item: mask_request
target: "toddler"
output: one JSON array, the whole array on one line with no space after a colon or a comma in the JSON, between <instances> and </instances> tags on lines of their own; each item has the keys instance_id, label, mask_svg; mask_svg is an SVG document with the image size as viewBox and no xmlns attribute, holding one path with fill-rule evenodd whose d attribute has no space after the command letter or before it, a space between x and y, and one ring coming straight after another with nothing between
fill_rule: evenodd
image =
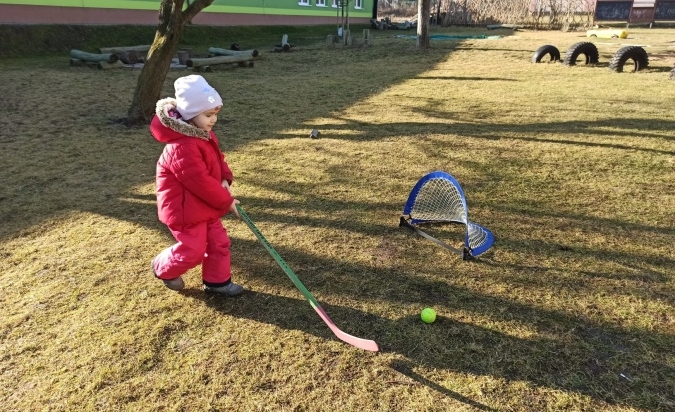
<instances>
[{"instance_id":1,"label":"toddler","mask_svg":"<svg viewBox=\"0 0 675 412\"><path fill-rule=\"evenodd\" d=\"M151 261L152 271L169 289L180 290L184 288L184 282L181 276L201 263L204 291L227 296L235 296L243 293L243 288L231 281L230 254L230 240L220 218L230 212L239 216L235 206L240 202L235 199L231 190L233 175L220 150L218 140L212 129L222 106L222 99L216 90L210 86L201 75L189 75L175 80L175 98L166 98L157 102L156 113L149 127L154 138L165 145L156 167L156 191L159 220L168 226L177 243L163 251Z\"/></svg>"}]
</instances>

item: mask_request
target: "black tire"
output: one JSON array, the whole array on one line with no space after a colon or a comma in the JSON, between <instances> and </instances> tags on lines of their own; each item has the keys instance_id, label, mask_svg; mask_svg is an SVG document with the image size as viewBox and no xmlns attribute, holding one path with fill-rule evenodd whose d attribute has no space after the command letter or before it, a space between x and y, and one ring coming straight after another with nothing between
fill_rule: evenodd
<instances>
[{"instance_id":1,"label":"black tire","mask_svg":"<svg viewBox=\"0 0 675 412\"><path fill-rule=\"evenodd\" d=\"M619 49L612 58L609 64L609 68L613 71L618 72L623 72L624 66L631 59L633 68L632 72L643 70L648 66L649 62L647 53L641 46L626 46Z\"/></svg>"},{"instance_id":2,"label":"black tire","mask_svg":"<svg viewBox=\"0 0 675 412\"><path fill-rule=\"evenodd\" d=\"M536 50L532 58L532 63L540 63L544 56L550 55L550 61L560 61L560 52L555 46L551 45L543 45Z\"/></svg>"},{"instance_id":3,"label":"black tire","mask_svg":"<svg viewBox=\"0 0 675 412\"><path fill-rule=\"evenodd\" d=\"M582 54L585 56L585 64L597 64L599 60L599 53L597 47L593 43L589 42L580 42L574 44L570 46L566 53L564 59L562 63L568 66L572 66L576 65L577 58Z\"/></svg>"}]
</instances>

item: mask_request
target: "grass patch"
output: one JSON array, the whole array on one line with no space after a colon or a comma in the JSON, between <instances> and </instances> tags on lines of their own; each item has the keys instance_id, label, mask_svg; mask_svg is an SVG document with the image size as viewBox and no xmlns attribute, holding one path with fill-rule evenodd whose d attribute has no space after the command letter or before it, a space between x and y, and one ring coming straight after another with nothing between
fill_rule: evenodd
<instances>
[{"instance_id":1,"label":"grass patch","mask_svg":"<svg viewBox=\"0 0 675 412\"><path fill-rule=\"evenodd\" d=\"M298 410L667 411L675 408L675 282L673 276L675 120L672 109L675 85L667 76L673 64L669 29L632 30L629 39L598 41L600 64L592 67L529 63L539 45L554 44L562 51L582 39L579 33L518 31L498 40L433 41L431 51L415 51L414 40L395 38L396 32L375 32L376 46L327 49L322 29L306 35L297 54L264 53L253 69L220 70L204 74L226 102L216 129L235 175L235 192L249 215L343 331L379 342L379 355L354 349L335 338L242 222L224 218L232 240L234 278L248 289L243 297L227 300L203 295L198 269L186 274L187 291L174 294L152 277L148 262L173 239L156 217L153 170L162 147L151 138L147 128L127 129L112 122L126 113L139 72L128 70L99 71L68 66L68 55L0 60L0 80L4 86L0 147L3 181L0 187L0 306L0 397L7 410ZM398 228L398 219L410 189L421 175L439 168L457 177L467 195L471 219L491 229L498 240L490 253L474 262L465 262L431 242ZM645 72L616 74L606 69L611 55L623 44L643 44L650 54L650 67ZM421 309L434 307L439 319L430 326L418 320ZM173 80L189 72L171 70L163 94L173 94ZM442 240L457 244L460 234L438 228ZM443 29L443 33L496 34L475 29ZM320 139L308 139L312 128L321 130Z\"/></svg>"}]
</instances>

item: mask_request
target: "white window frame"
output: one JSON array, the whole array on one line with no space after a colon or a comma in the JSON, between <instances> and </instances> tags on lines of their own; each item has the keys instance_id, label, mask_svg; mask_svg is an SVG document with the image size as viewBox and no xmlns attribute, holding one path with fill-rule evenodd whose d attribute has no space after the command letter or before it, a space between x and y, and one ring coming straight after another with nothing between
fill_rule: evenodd
<instances>
[{"instance_id":1,"label":"white window frame","mask_svg":"<svg viewBox=\"0 0 675 412\"><path fill-rule=\"evenodd\" d=\"M303 6L310 6L310 4L309 0L298 0L298 5Z\"/></svg>"},{"instance_id":2,"label":"white window frame","mask_svg":"<svg viewBox=\"0 0 675 412\"><path fill-rule=\"evenodd\" d=\"M341 0L343 1L348 4L349 2L353 2L355 10L356 9L363 9L363 0ZM332 0L331 7L336 8L341 7L337 4L340 0Z\"/></svg>"},{"instance_id":3,"label":"white window frame","mask_svg":"<svg viewBox=\"0 0 675 412\"><path fill-rule=\"evenodd\" d=\"M316 4L314 4L318 7L326 7L326 3L325 5L326 0L316 0Z\"/></svg>"}]
</instances>

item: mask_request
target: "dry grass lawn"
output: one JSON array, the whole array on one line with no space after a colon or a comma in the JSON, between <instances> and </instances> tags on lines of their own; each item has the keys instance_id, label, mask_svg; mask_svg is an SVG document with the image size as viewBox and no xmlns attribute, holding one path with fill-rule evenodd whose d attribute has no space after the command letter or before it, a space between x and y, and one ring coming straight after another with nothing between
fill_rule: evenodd
<instances>
[{"instance_id":1,"label":"dry grass lawn","mask_svg":"<svg viewBox=\"0 0 675 412\"><path fill-rule=\"evenodd\" d=\"M2 181L0 188L0 402L7 411L96 411L675 411L675 217L675 81L668 78L675 59L672 29L631 29L629 39L595 41L601 53L599 65L567 67L558 63L530 64L534 50L544 44L555 44L563 53L573 43L585 40L582 33L461 30L449 28L442 33L502 34L503 39L433 40L431 51L415 51L414 40L393 36L412 32L376 32L374 47L325 48L323 32L303 41L297 53L275 54L265 50L254 68L218 70L204 75L227 101L216 129L236 178L235 191L247 213L343 331L379 342L381 353L363 352L336 339L242 221L223 218L232 239L234 279L248 289L236 300L204 296L198 269L186 274L187 290L173 293L152 277L149 261L174 240L156 217L153 167L163 147L152 139L146 127L130 130L114 122L128 109L138 71L102 71L68 66L68 56L0 60L0 166ZM438 169L452 173L466 192L471 220L490 228L497 240L492 250L470 263L397 225L410 189L423 174ZM647 71L617 74L606 68L612 54L623 44L643 44L651 57ZM457 246L463 237L456 228L435 227L430 232ZM439 319L430 326L419 321L419 311L428 306L438 311ZM172 69L163 91L173 94L173 80L189 72ZM307 137L313 127L322 131L319 140Z\"/></svg>"}]
</instances>

